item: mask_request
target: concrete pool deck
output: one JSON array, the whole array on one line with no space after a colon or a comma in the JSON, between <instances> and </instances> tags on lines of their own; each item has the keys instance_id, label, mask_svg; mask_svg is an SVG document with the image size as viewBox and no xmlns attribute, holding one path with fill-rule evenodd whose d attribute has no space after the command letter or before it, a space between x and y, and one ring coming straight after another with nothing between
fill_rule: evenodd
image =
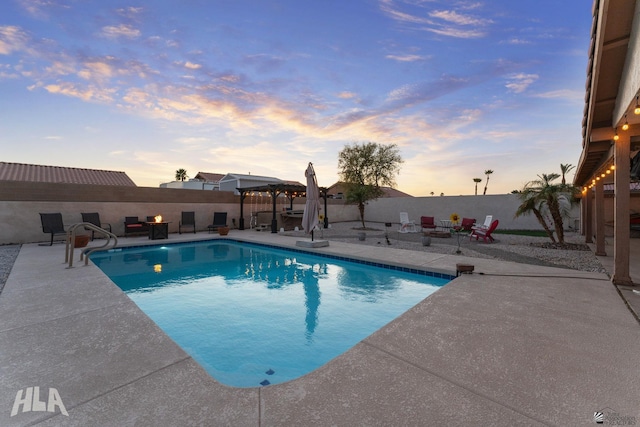
<instances>
[{"instance_id":1,"label":"concrete pool deck","mask_svg":"<svg viewBox=\"0 0 640 427\"><path fill-rule=\"evenodd\" d=\"M310 374L287 383L252 389L229 388L216 382L127 298L99 269L76 262L73 269L65 269L63 244L48 247L24 244L0 297L0 426L208 425L250 426L365 425L594 425L594 411L640 423L640 325L605 274L337 242L331 242L329 247L309 250L451 273L455 275L455 263L473 263L476 273L458 278L346 352ZM298 238L233 229L228 238L294 247ZM24 411L27 401L11 416L17 395L24 399L28 387L39 387L39 401L52 400L52 411ZM217 238L206 233L171 235L169 241ZM151 243L145 238L121 238L122 246ZM68 415L61 414L54 388Z\"/></svg>"}]
</instances>

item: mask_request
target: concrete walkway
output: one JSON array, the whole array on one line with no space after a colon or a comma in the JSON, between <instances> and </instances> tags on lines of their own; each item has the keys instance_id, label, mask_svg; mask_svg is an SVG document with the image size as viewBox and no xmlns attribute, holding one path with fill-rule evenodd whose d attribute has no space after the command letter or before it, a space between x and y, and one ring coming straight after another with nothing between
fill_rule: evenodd
<instances>
[{"instance_id":1,"label":"concrete walkway","mask_svg":"<svg viewBox=\"0 0 640 427\"><path fill-rule=\"evenodd\" d=\"M0 297L0 426L161 426L299 426L320 425L352 426L481 425L504 426L527 425L592 426L594 413L601 410L610 421L617 416L640 424L640 370L637 359L640 354L640 325L606 275L465 257L332 242L329 247L312 250L455 274L455 263L467 262L475 265L475 274L461 276L346 352L310 374L287 383L252 389L237 389L220 385L151 321L94 265L64 268L64 246L24 245ZM297 239L273 234L232 230L230 238L294 247ZM16 407L18 411L12 417L17 395L24 400L28 387L39 387L39 396ZM149 243L145 238L127 238L125 244ZM192 235L170 235L170 241L193 239ZM217 237L200 232L194 238L205 239Z\"/></svg>"}]
</instances>

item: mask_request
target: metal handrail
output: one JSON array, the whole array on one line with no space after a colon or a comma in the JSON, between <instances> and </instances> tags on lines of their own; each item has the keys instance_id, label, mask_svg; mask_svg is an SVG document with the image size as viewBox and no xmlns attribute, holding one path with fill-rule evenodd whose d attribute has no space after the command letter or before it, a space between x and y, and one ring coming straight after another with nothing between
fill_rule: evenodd
<instances>
[{"instance_id":1,"label":"metal handrail","mask_svg":"<svg viewBox=\"0 0 640 427\"><path fill-rule=\"evenodd\" d=\"M106 242L101 246L81 250L80 256L80 260L85 259L85 266L88 265L89 255L98 251L104 251L112 249L117 246L117 236L114 234L106 230L91 223L86 222L82 222L73 225L68 228L65 251L65 263L69 264L67 268L73 268L73 253L75 249L75 244L76 230L80 227L86 228L102 234L106 237ZM112 240L113 238L113 246L108 247Z\"/></svg>"}]
</instances>

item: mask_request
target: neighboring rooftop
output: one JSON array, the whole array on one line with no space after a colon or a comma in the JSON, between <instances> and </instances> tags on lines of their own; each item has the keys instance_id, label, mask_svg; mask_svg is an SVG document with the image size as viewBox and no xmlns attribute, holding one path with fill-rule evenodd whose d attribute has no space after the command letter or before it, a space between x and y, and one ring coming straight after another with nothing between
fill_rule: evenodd
<instances>
[{"instance_id":1,"label":"neighboring rooftop","mask_svg":"<svg viewBox=\"0 0 640 427\"><path fill-rule=\"evenodd\" d=\"M198 172L195 177L194 179L199 180L201 180L205 182L217 183L226 175L224 174L215 173L203 172Z\"/></svg>"},{"instance_id":2,"label":"neighboring rooftop","mask_svg":"<svg viewBox=\"0 0 640 427\"><path fill-rule=\"evenodd\" d=\"M83 184L103 185L126 186L136 187L136 185L124 172L116 171L90 169L66 167L28 164L0 162L0 181L12 181L54 183Z\"/></svg>"}]
</instances>

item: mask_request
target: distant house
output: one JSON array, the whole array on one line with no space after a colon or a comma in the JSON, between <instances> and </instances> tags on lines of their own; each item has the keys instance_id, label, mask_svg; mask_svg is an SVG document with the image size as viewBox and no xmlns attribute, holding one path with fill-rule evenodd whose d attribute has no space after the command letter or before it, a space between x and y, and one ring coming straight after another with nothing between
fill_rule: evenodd
<instances>
[{"instance_id":1,"label":"distant house","mask_svg":"<svg viewBox=\"0 0 640 427\"><path fill-rule=\"evenodd\" d=\"M82 184L102 185L125 186L136 187L136 184L123 172L115 171L54 166L0 162L0 181L15 181L28 182L51 183Z\"/></svg>"},{"instance_id":2,"label":"distant house","mask_svg":"<svg viewBox=\"0 0 640 427\"><path fill-rule=\"evenodd\" d=\"M160 188L176 188L183 189L206 190L219 190L219 185L220 179L226 175L216 173L198 172L194 178L186 181L174 181L160 184Z\"/></svg>"},{"instance_id":3,"label":"distant house","mask_svg":"<svg viewBox=\"0 0 640 427\"><path fill-rule=\"evenodd\" d=\"M221 191L233 191L238 194L237 188L244 188L261 186L271 184L281 184L285 182L280 179L273 177L260 176L248 174L227 173L219 182L219 187Z\"/></svg>"},{"instance_id":4,"label":"distant house","mask_svg":"<svg viewBox=\"0 0 640 427\"><path fill-rule=\"evenodd\" d=\"M346 191L346 186L344 182L337 182L331 186L327 190L327 194L329 198L340 199L344 199ZM399 197L413 197L413 196L396 189L389 187L380 187L384 194L380 197L384 198Z\"/></svg>"}]
</instances>

